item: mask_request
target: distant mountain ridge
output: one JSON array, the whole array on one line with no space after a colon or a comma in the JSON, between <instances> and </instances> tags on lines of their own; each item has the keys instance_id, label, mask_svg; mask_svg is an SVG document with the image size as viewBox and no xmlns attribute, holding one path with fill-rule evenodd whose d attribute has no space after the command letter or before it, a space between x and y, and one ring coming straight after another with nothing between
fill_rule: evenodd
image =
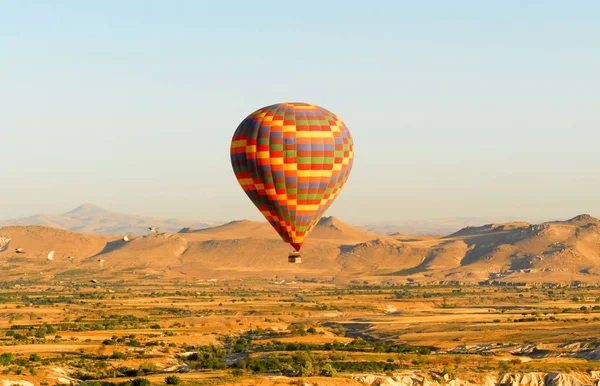
<instances>
[{"instance_id":1,"label":"distant mountain ridge","mask_svg":"<svg viewBox=\"0 0 600 386\"><path fill-rule=\"evenodd\" d=\"M523 219L513 216L492 217L467 217L427 218L416 220L412 219L400 220L392 220L375 222L356 222L355 225L370 232L389 235L395 234L416 235L448 235L464 228L478 224L482 225L492 223L507 223L519 221ZM539 219L529 219L529 221L542 222L546 220Z\"/></svg>"},{"instance_id":2,"label":"distant mountain ridge","mask_svg":"<svg viewBox=\"0 0 600 386\"><path fill-rule=\"evenodd\" d=\"M148 227L152 226L168 232L189 232L217 225L225 225L223 221L214 221L168 218L162 218L121 213L110 211L90 203L85 203L72 210L62 214L38 214L27 217L4 220L0 220L0 227L12 225L44 225L81 232L109 235L141 235L148 234ZM447 218L416 220L403 220L384 222L359 222L352 225L365 231L383 235L435 235L440 236L447 235L473 224L485 224L492 221L481 218L458 217L454 218ZM516 221L513 217L500 218L497 222L507 222ZM323 221L328 221L329 217L325 217Z\"/></svg>"},{"instance_id":3,"label":"distant mountain ridge","mask_svg":"<svg viewBox=\"0 0 600 386\"><path fill-rule=\"evenodd\" d=\"M7 220L0 220L0 227L15 225L41 225L65 229L78 232L108 235L144 235L149 233L149 227L155 227L162 231L176 232L186 227L199 228L207 228L221 223L210 221L200 221L181 219L141 216L110 211L93 204L85 203L70 211L62 214L39 214L27 217Z\"/></svg>"}]
</instances>

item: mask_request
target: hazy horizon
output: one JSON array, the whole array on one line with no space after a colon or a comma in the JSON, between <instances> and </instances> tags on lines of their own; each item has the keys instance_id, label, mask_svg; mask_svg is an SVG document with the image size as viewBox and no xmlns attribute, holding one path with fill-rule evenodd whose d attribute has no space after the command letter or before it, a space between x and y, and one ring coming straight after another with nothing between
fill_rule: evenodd
<instances>
[{"instance_id":1,"label":"hazy horizon","mask_svg":"<svg viewBox=\"0 0 600 386\"><path fill-rule=\"evenodd\" d=\"M42 213L63 213L87 201L113 211L152 216L222 221L244 218L263 220L236 182L229 160L229 144L235 128L249 113L265 105L286 101L303 101L320 105L341 116L355 139L356 157L348 183L327 214L351 221L382 221L466 217L478 218L567 219L584 212L600 218L600 163L597 102L600 98L599 3L586 0L575 4L515 0L498 3L392 2L304 2L300 5L269 1L238 3L141 1L89 3L75 2L16 2L0 4L0 123L3 148L0 154L0 220Z\"/></svg>"},{"instance_id":2,"label":"hazy horizon","mask_svg":"<svg viewBox=\"0 0 600 386\"><path fill-rule=\"evenodd\" d=\"M376 220L365 218L341 215L341 217L328 213L324 217L334 216L353 225L406 225L410 223L416 224L429 222L442 224L443 220L456 221L460 221L468 226L473 225L482 225L483 223L496 222L527 221L533 223L539 223L547 221L563 220L567 220L578 215L586 214L588 213L581 213L565 218L525 218L517 216L506 215L493 217L477 216L438 217L420 218L402 218L394 219L392 218ZM0 218L0 223L12 220L18 220L38 215L64 215L80 209L87 210L91 207L110 212L135 216L159 217L166 219L176 217L168 216L155 216L144 213L137 212L119 211L89 202L85 202L75 207L57 211L48 211L36 213L31 213L15 218ZM183 216L177 218L181 220L198 221L206 221L218 223L224 223L243 220L249 220L266 222L265 218L261 216L240 217L216 219L206 218L192 218Z\"/></svg>"}]
</instances>

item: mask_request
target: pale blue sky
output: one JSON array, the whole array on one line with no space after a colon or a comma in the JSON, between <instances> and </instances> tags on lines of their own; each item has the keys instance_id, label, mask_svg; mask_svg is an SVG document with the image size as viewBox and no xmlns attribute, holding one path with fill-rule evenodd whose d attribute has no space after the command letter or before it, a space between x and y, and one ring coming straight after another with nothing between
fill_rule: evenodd
<instances>
[{"instance_id":1,"label":"pale blue sky","mask_svg":"<svg viewBox=\"0 0 600 386\"><path fill-rule=\"evenodd\" d=\"M328 213L349 220L398 220L453 216L544 218L567 218L583 212L600 217L600 2L594 1L301 1L14 1L0 1L0 219L45 212L60 213L88 201L109 209L149 215L215 220L262 219L236 182L229 161L229 140L238 123L254 109L277 102L302 101L318 104L338 114L347 124L356 142L355 166L346 187Z\"/></svg>"}]
</instances>

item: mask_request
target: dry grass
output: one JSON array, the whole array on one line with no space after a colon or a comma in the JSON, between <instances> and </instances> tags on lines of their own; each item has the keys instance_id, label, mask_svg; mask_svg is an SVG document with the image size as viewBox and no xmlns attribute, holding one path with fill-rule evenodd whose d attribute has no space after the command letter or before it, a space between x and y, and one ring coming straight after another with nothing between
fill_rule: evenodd
<instances>
[{"instance_id":1,"label":"dry grass","mask_svg":"<svg viewBox=\"0 0 600 386\"><path fill-rule=\"evenodd\" d=\"M442 369L455 366L457 356L443 353L460 345L505 344L519 345L536 344L540 348L561 352L560 344L581 341L593 342L600 327L600 312L592 309L600 295L600 288L555 290L551 297L546 289L522 289L495 287L351 287L314 283L298 283L293 286L277 286L266 280L251 279L221 283L186 283L143 281L134 284L103 284L97 289L94 284L68 285L39 284L0 289L0 296L4 299L0 322L0 353L12 353L27 362L18 366L22 372L18 378L37 382L53 374L52 368L60 368L69 373L79 370L78 362L91 373L101 373L101 362L110 368L150 366L157 370L183 364L178 354L210 345L222 346L226 336L236 338L258 329L274 331L272 336L254 336L256 346L274 341L318 345L338 343L347 344L359 336L373 342L430 347L439 354L351 352L319 350L314 351L327 359L332 352L344 361L368 361L391 362L403 368ZM294 384L299 378L277 377L246 372L242 378L234 378L229 370L177 374L189 384ZM581 370L596 364L580 358L521 358L521 364L514 367L515 371L530 369L564 369ZM458 356L465 375L495 370L500 360L517 359L508 349L489 356L466 354ZM33 333L20 342L6 332L26 334L29 325L35 333L45 324L66 328L37 339ZM292 335L288 329L295 322L315 327L313 333ZM311 378L311 384L353 384L349 379ZM125 338L135 334L136 345L123 342L112 345L102 344L114 337ZM290 354L290 352L252 351L252 357ZM146 378L162 383L166 374L147 374ZM29 362L30 354L36 354L48 362ZM114 352L127 354L128 358L111 358ZM29 375L30 368L34 368L38 375ZM13 372L4 379L16 379ZM535 321L519 320L534 317Z\"/></svg>"}]
</instances>

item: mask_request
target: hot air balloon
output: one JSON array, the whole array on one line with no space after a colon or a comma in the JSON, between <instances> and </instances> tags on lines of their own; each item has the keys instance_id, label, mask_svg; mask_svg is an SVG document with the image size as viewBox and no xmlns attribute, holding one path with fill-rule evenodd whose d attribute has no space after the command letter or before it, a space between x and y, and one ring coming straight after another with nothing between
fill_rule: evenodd
<instances>
[{"instance_id":1,"label":"hot air balloon","mask_svg":"<svg viewBox=\"0 0 600 386\"><path fill-rule=\"evenodd\" d=\"M354 154L354 145L350 132L341 119L331 112L319 106L306 103L281 103L264 107L253 112L240 123L233 136L230 149L231 162L236 178L246 194L285 242L290 244L295 250L288 257L288 262L297 263L301 261L299 252L306 238L341 191L347 180L353 164Z\"/></svg>"}]
</instances>

